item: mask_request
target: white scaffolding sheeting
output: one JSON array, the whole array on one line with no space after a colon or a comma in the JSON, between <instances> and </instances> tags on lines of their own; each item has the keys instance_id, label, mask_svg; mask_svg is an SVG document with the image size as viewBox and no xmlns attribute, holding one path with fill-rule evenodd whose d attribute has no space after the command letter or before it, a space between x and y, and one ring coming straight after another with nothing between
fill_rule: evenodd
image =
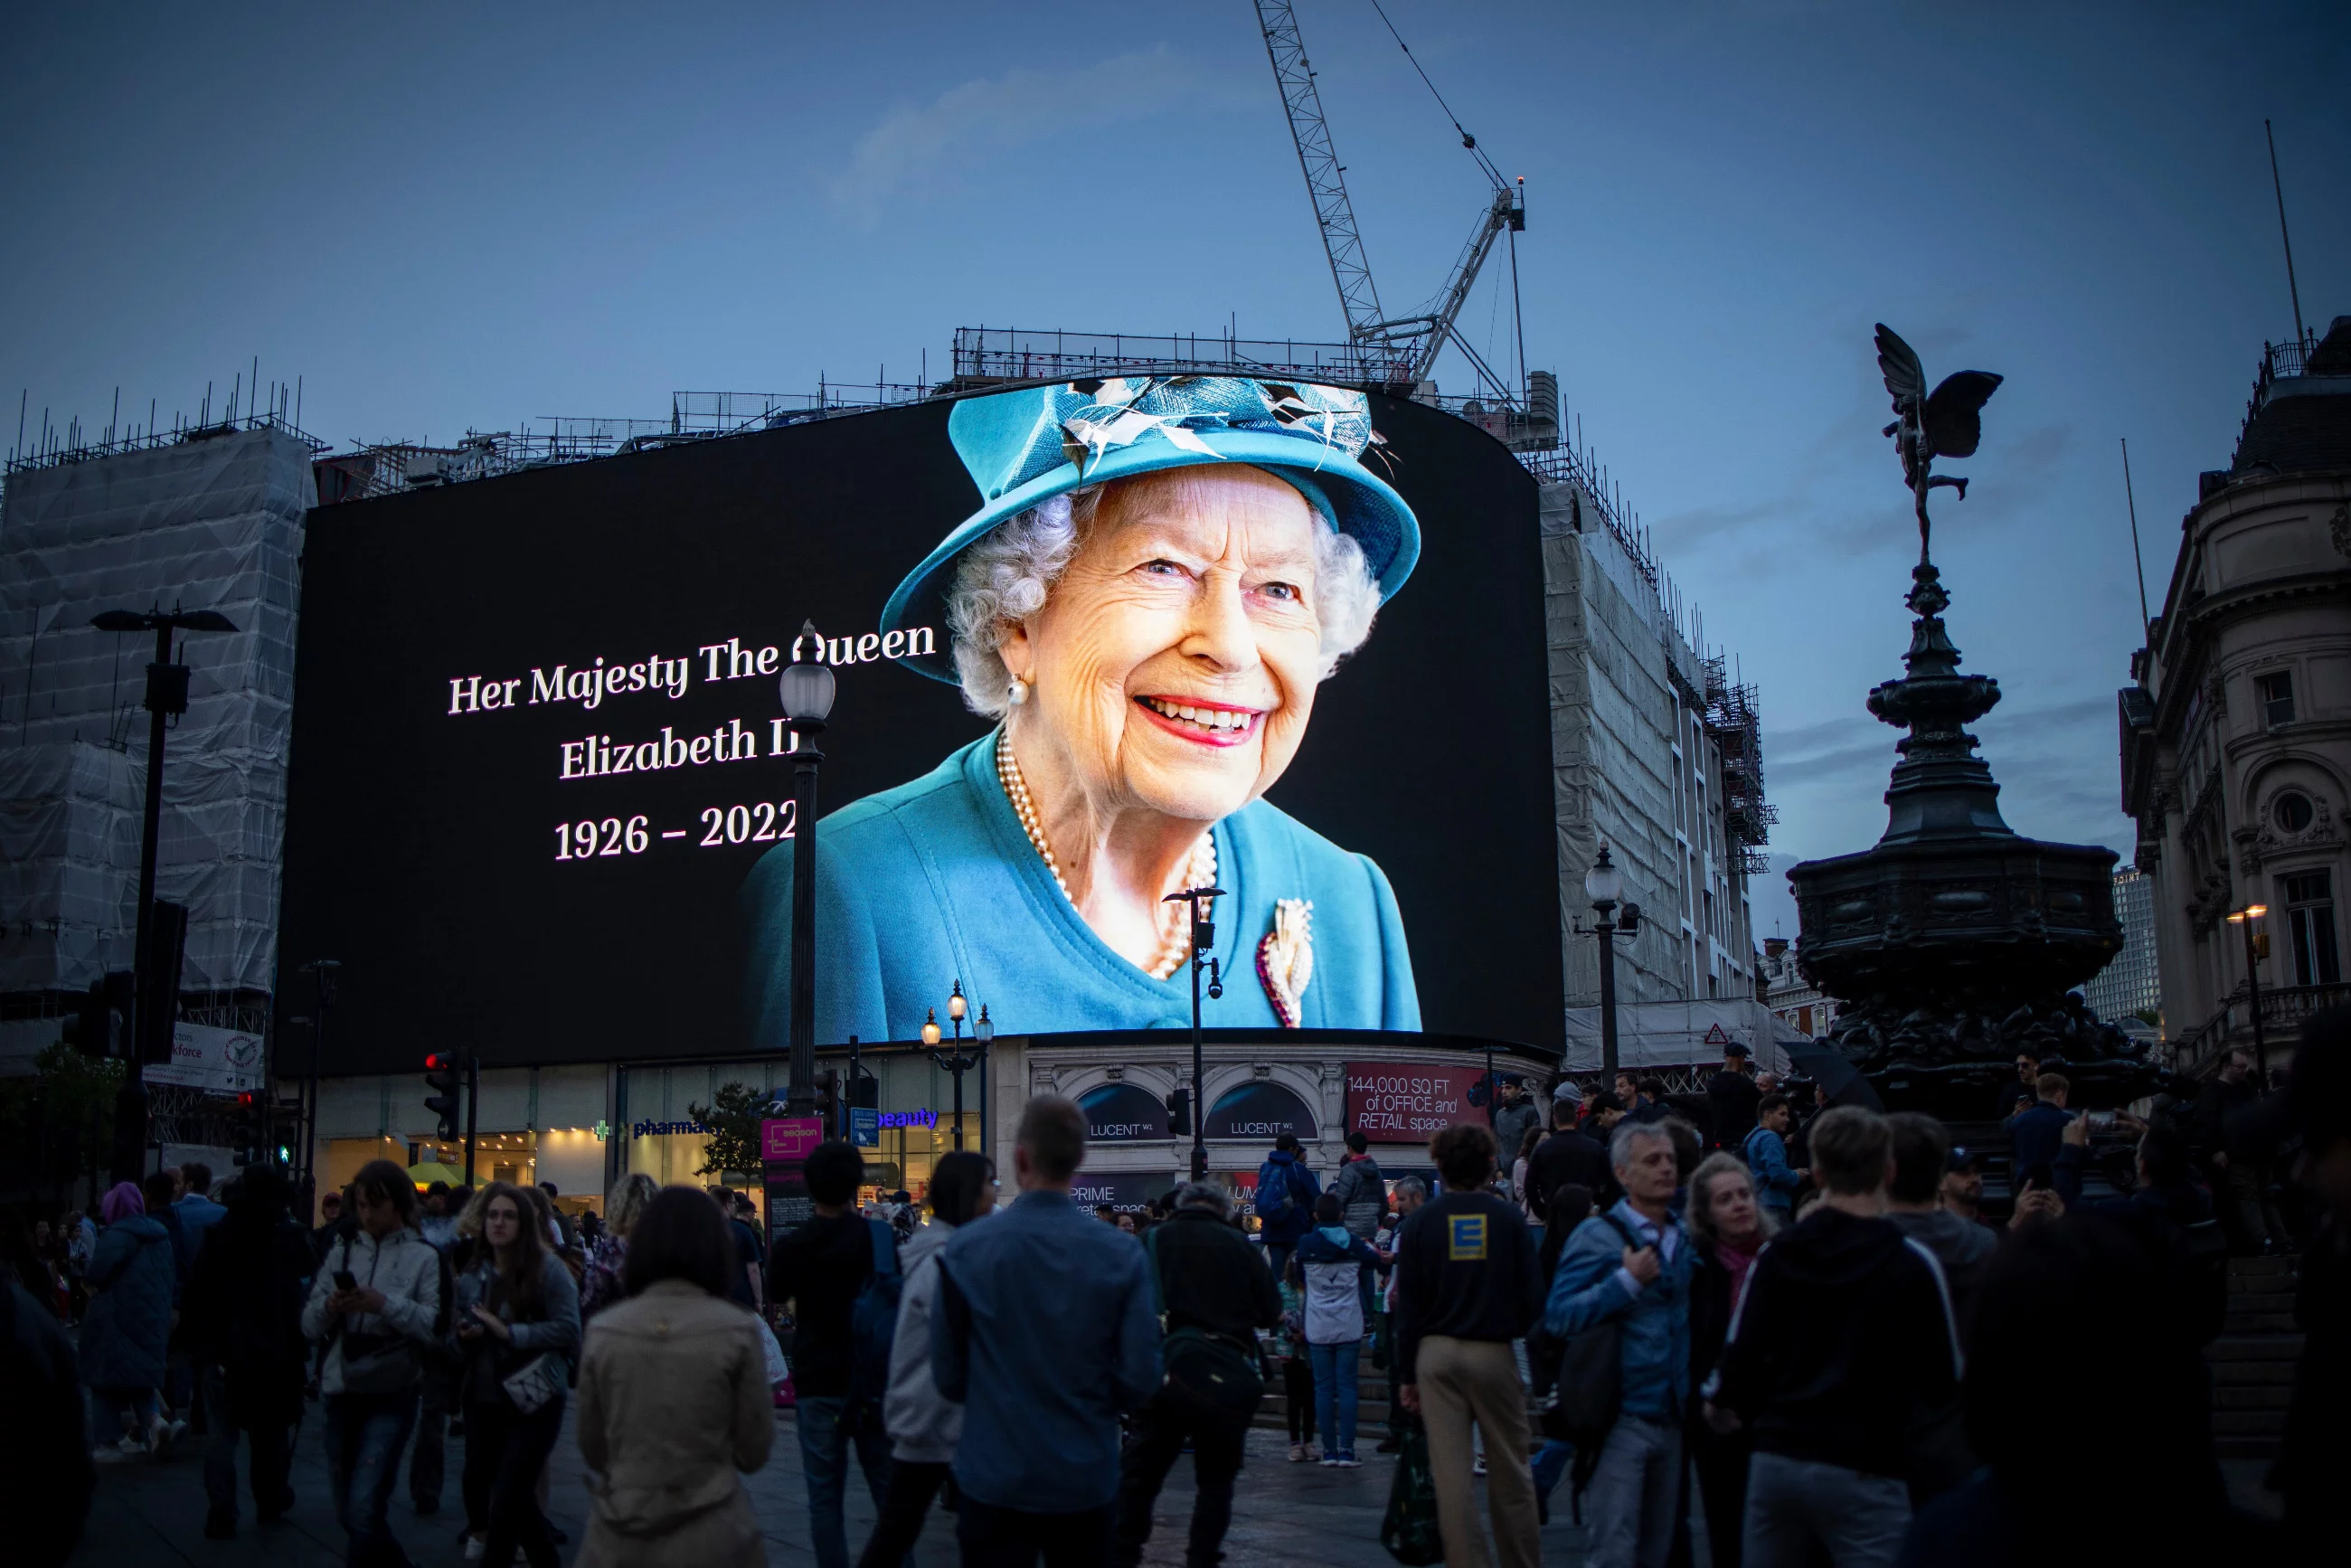
<instances>
[{"instance_id":1,"label":"white scaffolding sheeting","mask_svg":"<svg viewBox=\"0 0 2351 1568\"><path fill-rule=\"evenodd\" d=\"M186 990L269 989L273 982L301 530L314 495L310 444L278 429L261 428L11 473L0 515L0 990L76 989L131 961L149 717L141 706L152 638L98 632L88 622L100 610L178 608L220 610L239 630L188 637L183 660L192 668L189 710L168 734L157 893L191 911L183 986Z\"/></svg>"},{"instance_id":2,"label":"white scaffolding sheeting","mask_svg":"<svg viewBox=\"0 0 2351 1568\"><path fill-rule=\"evenodd\" d=\"M1620 1067L1640 1069L1719 1063L1726 1041L1748 1045L1758 1071L1789 1071L1782 1042L1809 1040L1807 1037L1773 1016L1766 1006L1751 998L1663 1001L1620 1005L1618 1011L1618 1059ZM1566 1009L1566 1046L1562 1067L1571 1072L1595 1072L1604 1063L1599 1008Z\"/></svg>"}]
</instances>

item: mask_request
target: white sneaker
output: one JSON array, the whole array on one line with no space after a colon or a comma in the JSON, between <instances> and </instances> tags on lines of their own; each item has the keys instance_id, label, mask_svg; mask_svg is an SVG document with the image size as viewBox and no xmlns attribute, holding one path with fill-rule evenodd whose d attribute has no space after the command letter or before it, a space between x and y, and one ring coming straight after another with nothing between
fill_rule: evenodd
<instances>
[{"instance_id":1,"label":"white sneaker","mask_svg":"<svg viewBox=\"0 0 2351 1568\"><path fill-rule=\"evenodd\" d=\"M121 1463L143 1454L144 1448L125 1439L122 1443L99 1445L92 1449L92 1462L101 1465Z\"/></svg>"},{"instance_id":2,"label":"white sneaker","mask_svg":"<svg viewBox=\"0 0 2351 1568\"><path fill-rule=\"evenodd\" d=\"M150 1430L149 1450L157 1460L167 1460L171 1457L176 1442L187 1431L187 1422L173 1419L169 1421L160 1420Z\"/></svg>"},{"instance_id":3,"label":"white sneaker","mask_svg":"<svg viewBox=\"0 0 2351 1568\"><path fill-rule=\"evenodd\" d=\"M485 1559L486 1544L486 1537L479 1535L469 1535L466 1540L464 1553L465 1560L469 1562L477 1562Z\"/></svg>"}]
</instances>

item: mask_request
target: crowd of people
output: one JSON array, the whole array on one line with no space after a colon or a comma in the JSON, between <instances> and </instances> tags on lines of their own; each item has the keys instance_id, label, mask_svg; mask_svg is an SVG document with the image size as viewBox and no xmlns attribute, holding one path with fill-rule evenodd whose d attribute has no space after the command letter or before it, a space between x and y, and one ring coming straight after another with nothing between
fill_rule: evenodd
<instances>
[{"instance_id":1,"label":"crowd of people","mask_svg":"<svg viewBox=\"0 0 2351 1568\"><path fill-rule=\"evenodd\" d=\"M1388 1178L1359 1134L1326 1185L1294 1138L1278 1139L1245 1199L1216 1182L1184 1184L1141 1213L1085 1209L1071 1195L1088 1143L1082 1111L1051 1095L1027 1104L1012 1145L1010 1201L985 1155L942 1156L924 1197L858 1205L867 1166L849 1143L821 1144L803 1166L810 1218L771 1237L746 1195L622 1178L598 1215L567 1215L545 1186L417 1187L397 1164L370 1163L304 1228L282 1172L249 1167L218 1197L200 1164L113 1186L93 1223L0 1216L11 1411L0 1469L43 1503L11 1519L36 1565L68 1558L100 1469L202 1441L207 1537L239 1530L239 1460L257 1522L291 1508L290 1458L313 1413L350 1561L372 1568L407 1563L387 1520L403 1466L414 1514L440 1511L447 1440L463 1436L457 1539L470 1561L556 1568L569 1542L547 1513L548 1465L569 1427L590 1480L583 1565L759 1563L767 1547L742 1477L768 1460L780 1406L792 1409L812 1555L822 1568L852 1563L845 1498L852 1459L875 1508L858 1568L908 1564L932 1511L946 1507L966 1564L1139 1564L1166 1477L1188 1453L1196 1483L1183 1559L1192 1568L1220 1562L1252 1424L1270 1391L1285 1396L1290 1461L1353 1469L1376 1450L1425 1475L1444 1562L1531 1568L1555 1504L1573 1508L1594 1564L1964 1564L2306 1550L2319 1542L2351 1386L2351 1015L2316 1019L2283 1090L2264 1096L2233 1060L2205 1098L2158 1101L2145 1120L2070 1111L2065 1079L2026 1058L2002 1097L2014 1200L1997 1225L1985 1213L1983 1159L1929 1116L1796 1101L1734 1051L1695 1102L1636 1076L1536 1096L1509 1084L1486 1123L1445 1127L1427 1145L1436 1177ZM2214 1454L2204 1348L2222 1328L2230 1255L2295 1248L2306 1343L2283 1458L2283 1538L2232 1510ZM1385 1436L1374 1449L1357 1429L1364 1355L1390 1379ZM2130 1149L2117 1189L2101 1197L2094 1131Z\"/></svg>"}]
</instances>

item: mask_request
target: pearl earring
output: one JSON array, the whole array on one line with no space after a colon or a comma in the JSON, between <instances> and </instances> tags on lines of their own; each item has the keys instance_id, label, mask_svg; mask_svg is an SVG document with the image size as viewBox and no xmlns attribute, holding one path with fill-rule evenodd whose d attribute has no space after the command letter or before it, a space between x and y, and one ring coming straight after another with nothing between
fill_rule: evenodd
<instances>
[{"instance_id":1,"label":"pearl earring","mask_svg":"<svg viewBox=\"0 0 2351 1568\"><path fill-rule=\"evenodd\" d=\"M1022 706L1028 701L1031 687L1029 682L1016 675L1010 679L1008 690L1008 702L1014 706Z\"/></svg>"}]
</instances>

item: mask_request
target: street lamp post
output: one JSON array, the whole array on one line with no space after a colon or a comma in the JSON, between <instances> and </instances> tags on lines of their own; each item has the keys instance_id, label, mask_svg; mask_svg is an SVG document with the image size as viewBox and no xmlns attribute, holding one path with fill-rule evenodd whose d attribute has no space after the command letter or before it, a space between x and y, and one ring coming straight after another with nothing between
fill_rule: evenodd
<instances>
[{"instance_id":1,"label":"street lamp post","mask_svg":"<svg viewBox=\"0 0 2351 1568\"><path fill-rule=\"evenodd\" d=\"M2266 1093L2269 1084L2264 1030L2260 1004L2257 967L2261 957L2266 956L2268 944L2266 932L2256 934L2255 925L2268 912L2265 904L2253 902L2229 913L2228 922L2239 926L2243 935L2247 977L2248 999L2252 1020L2254 1051L2262 1091Z\"/></svg>"},{"instance_id":2,"label":"street lamp post","mask_svg":"<svg viewBox=\"0 0 2351 1568\"><path fill-rule=\"evenodd\" d=\"M835 697L836 681L831 668L808 654L811 643L821 653L821 643L810 620L794 643L794 659L779 676L779 696L793 738L792 754L795 758L793 888L788 1116L804 1118L813 1113L815 1103L814 975L815 811L819 767L824 758L812 741L822 731Z\"/></svg>"},{"instance_id":3,"label":"street lamp post","mask_svg":"<svg viewBox=\"0 0 2351 1568\"><path fill-rule=\"evenodd\" d=\"M973 1051L969 1056L964 1055L962 1030L969 1009L957 979L954 983L947 1007L954 1033L953 1044L941 1051L943 1033L936 1020L935 1009L927 1009L920 1038L936 1064L951 1073L953 1081L953 1147L960 1153L964 1148L962 1076L978 1062L994 1033L984 1005L979 1019L974 1021Z\"/></svg>"},{"instance_id":4,"label":"street lamp post","mask_svg":"<svg viewBox=\"0 0 2351 1568\"><path fill-rule=\"evenodd\" d=\"M1594 936L1598 942L1603 1061L1603 1071L1613 1078L1619 1067L1618 1021L1613 941L1620 932L1629 937L1638 932L1639 904L1622 900L1622 878L1604 843L1584 878L1584 890L1598 918L1593 927L1574 926L1578 933Z\"/></svg>"},{"instance_id":5,"label":"street lamp post","mask_svg":"<svg viewBox=\"0 0 2351 1568\"><path fill-rule=\"evenodd\" d=\"M329 1012L336 998L336 981L341 964L334 959L318 959L303 966L303 971L313 976L316 986L316 1016L311 1021L311 1043L309 1066L303 1095L306 1107L304 1142L298 1180L306 1188L314 1181L319 1103L322 1072L323 1041Z\"/></svg>"},{"instance_id":6,"label":"street lamp post","mask_svg":"<svg viewBox=\"0 0 2351 1568\"><path fill-rule=\"evenodd\" d=\"M159 1051L168 1058L170 1002L155 994L154 906L158 863L162 771L168 717L186 713L190 681L189 667L172 659L172 641L174 631L235 632L235 625L214 611L162 612L159 608L149 612L107 611L89 622L96 630L121 633L153 631L156 637L155 659L148 666L143 705L151 715L134 954L135 985L131 1031L131 1049L117 1102L112 1152L113 1168L119 1180L143 1170L149 1102L141 1071L148 1053ZM151 1017L149 1008L162 1001L162 1017Z\"/></svg>"},{"instance_id":7,"label":"street lamp post","mask_svg":"<svg viewBox=\"0 0 2351 1568\"><path fill-rule=\"evenodd\" d=\"M1165 895L1162 902L1186 902L1190 922L1190 953L1193 1073L1191 1179L1195 1184L1206 1181L1207 1158L1205 1139L1204 1048L1202 1028L1202 968L1209 970L1208 998L1217 999L1222 996L1220 961L1211 956L1215 942L1212 899L1224 894L1224 890L1213 886L1188 889Z\"/></svg>"}]
</instances>

